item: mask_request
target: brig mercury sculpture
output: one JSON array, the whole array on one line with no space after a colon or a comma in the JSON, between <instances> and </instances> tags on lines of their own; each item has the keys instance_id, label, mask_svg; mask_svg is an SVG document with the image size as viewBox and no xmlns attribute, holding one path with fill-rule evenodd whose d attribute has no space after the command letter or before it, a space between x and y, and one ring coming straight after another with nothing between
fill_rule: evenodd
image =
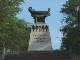
<instances>
[{"instance_id":1,"label":"brig mercury sculpture","mask_svg":"<svg viewBox=\"0 0 80 60\"><path fill-rule=\"evenodd\" d=\"M45 19L47 16L51 16L50 15L49 11L50 13L50 8L48 8L48 11L36 11L33 9L31 8L33 7L29 7L28 11L30 12L32 17L33 17L34 21L34 23L31 28L30 38L29 42L28 51L52 51L53 50L51 40L49 29L49 26L45 23Z\"/></svg>"}]
</instances>

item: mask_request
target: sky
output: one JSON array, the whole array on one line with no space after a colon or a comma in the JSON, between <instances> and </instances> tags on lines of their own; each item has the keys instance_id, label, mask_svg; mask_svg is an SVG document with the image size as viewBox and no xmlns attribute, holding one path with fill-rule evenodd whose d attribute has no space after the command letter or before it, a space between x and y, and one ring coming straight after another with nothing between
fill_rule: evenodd
<instances>
[{"instance_id":1,"label":"sky","mask_svg":"<svg viewBox=\"0 0 80 60\"><path fill-rule=\"evenodd\" d=\"M58 49L60 48L61 44L61 37L63 36L62 32L59 31L59 29L63 26L61 22L61 18L62 20L63 18L64 17L62 13L60 13L60 11L63 6L62 5L66 3L67 0L23 0L26 2L24 3L20 6L22 9L23 9L21 13L16 16L20 18L22 19L22 18L26 20L27 22L34 23L33 17L31 17L31 15L29 11L28 10L29 7L31 7L36 10L43 11L47 11L49 7L51 11L50 12L51 15L46 18L45 20L47 25L49 25L49 28L51 39L53 50Z\"/></svg>"}]
</instances>

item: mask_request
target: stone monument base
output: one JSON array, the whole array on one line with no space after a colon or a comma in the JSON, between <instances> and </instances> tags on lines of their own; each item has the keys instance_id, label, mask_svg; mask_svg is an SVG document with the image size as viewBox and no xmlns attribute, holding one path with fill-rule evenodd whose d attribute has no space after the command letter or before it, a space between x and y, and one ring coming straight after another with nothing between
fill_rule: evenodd
<instances>
[{"instance_id":1,"label":"stone monument base","mask_svg":"<svg viewBox=\"0 0 80 60\"><path fill-rule=\"evenodd\" d=\"M20 53L20 55L6 55L4 59L5 60L70 60L70 56L68 52L61 52L47 51L29 51L25 53Z\"/></svg>"}]
</instances>

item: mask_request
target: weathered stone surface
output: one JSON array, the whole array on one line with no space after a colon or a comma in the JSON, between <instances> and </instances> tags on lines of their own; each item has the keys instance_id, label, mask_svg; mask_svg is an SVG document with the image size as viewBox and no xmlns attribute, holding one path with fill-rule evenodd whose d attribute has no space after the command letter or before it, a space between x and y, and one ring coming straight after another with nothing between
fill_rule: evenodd
<instances>
[{"instance_id":1,"label":"weathered stone surface","mask_svg":"<svg viewBox=\"0 0 80 60\"><path fill-rule=\"evenodd\" d=\"M31 28L30 38L29 42L28 51L38 51L36 50L43 51L49 51L53 50L52 47L51 39L49 29L48 27L46 32L46 28L42 29L43 24L45 28L46 26L46 24L44 23L35 23L34 25L36 28L36 24L38 26L37 31L35 28L33 32L33 29Z\"/></svg>"}]
</instances>

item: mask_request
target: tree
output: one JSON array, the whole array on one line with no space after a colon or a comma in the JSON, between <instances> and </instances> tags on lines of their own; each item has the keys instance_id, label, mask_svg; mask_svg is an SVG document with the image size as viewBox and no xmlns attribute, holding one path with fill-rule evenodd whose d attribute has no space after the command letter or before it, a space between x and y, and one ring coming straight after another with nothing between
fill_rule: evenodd
<instances>
[{"instance_id":1,"label":"tree","mask_svg":"<svg viewBox=\"0 0 80 60\"><path fill-rule=\"evenodd\" d=\"M0 28L0 34L1 32L0 37L0 41L1 43L5 42L5 44L6 48L10 47L11 50L21 51L25 51L23 50L27 51L28 44L29 38L29 34L30 32L28 24L29 24L29 23L22 19L19 20L18 18L12 18L14 19L9 20L11 21L3 22L2 26L0 26L1 30Z\"/></svg>"},{"instance_id":2,"label":"tree","mask_svg":"<svg viewBox=\"0 0 80 60\"><path fill-rule=\"evenodd\" d=\"M21 12L22 9L18 6L21 5L22 2L24 2L24 0L0 0L0 44L3 43L5 43L5 47L8 48L8 46L11 50L20 51L20 52L25 51L23 52L27 51L28 43L29 39L29 35L30 31L29 30L30 26L27 24L31 24L30 23L25 21L24 19L20 19L16 17L16 14Z\"/></svg>"},{"instance_id":3,"label":"tree","mask_svg":"<svg viewBox=\"0 0 80 60\"><path fill-rule=\"evenodd\" d=\"M62 32L63 32L62 44L64 48L67 48L65 49L69 51L69 50L71 47L72 51L75 51L76 54L78 50L79 51L80 49L76 49L79 48L80 48L79 43L80 45L79 41L80 43L80 37L78 37L78 16L77 18L78 15L75 11L74 13L75 5L76 5L80 6L80 1L78 0L68 0L68 2L67 0L65 4L63 4L63 9L62 7L60 12L63 13L64 17L61 21L63 23L67 23L59 30ZM75 49L76 50L74 50L74 49ZM80 53L80 52L79 52L79 53Z\"/></svg>"},{"instance_id":4,"label":"tree","mask_svg":"<svg viewBox=\"0 0 80 60\"><path fill-rule=\"evenodd\" d=\"M24 2L24 0L3 0L5 1L1 0L0 1L0 21L4 21L4 20L12 18L14 15L15 17L17 13L21 12L22 9L18 6L21 5L22 2Z\"/></svg>"}]
</instances>

